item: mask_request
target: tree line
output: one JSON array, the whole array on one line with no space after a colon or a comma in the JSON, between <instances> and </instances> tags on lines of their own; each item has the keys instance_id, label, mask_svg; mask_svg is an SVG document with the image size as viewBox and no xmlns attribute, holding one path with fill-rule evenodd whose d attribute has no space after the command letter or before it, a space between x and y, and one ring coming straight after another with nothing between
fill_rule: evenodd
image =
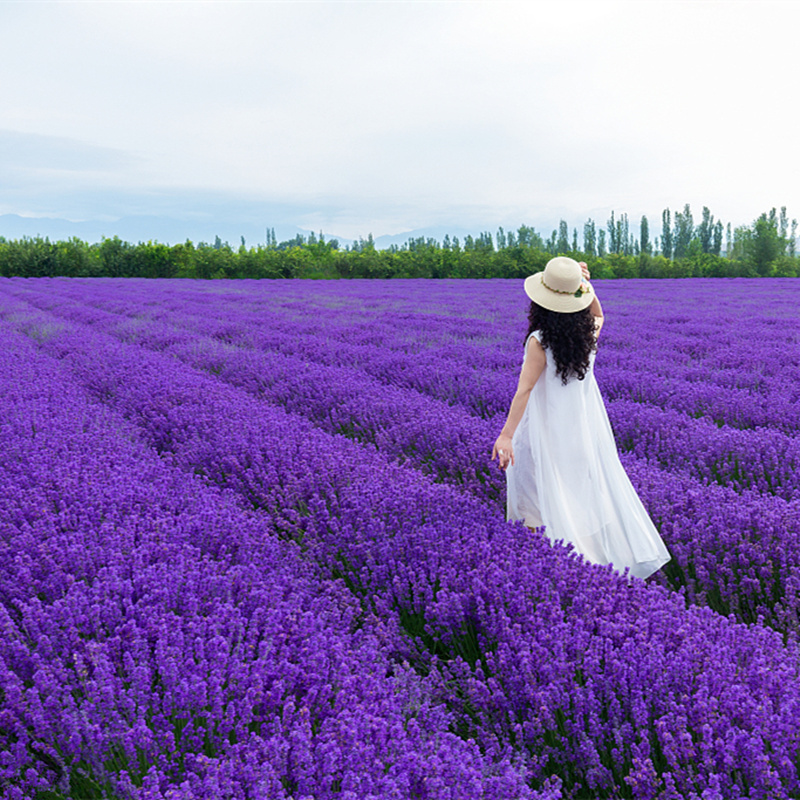
<instances>
[{"instance_id":1,"label":"tree line","mask_svg":"<svg viewBox=\"0 0 800 800\"><path fill-rule=\"evenodd\" d=\"M732 228L715 219L706 206L696 224L688 204L680 211L663 210L660 236L652 237L647 216L641 216L637 232L626 214L612 215L604 226L587 219L579 243L578 228L570 229L563 219L547 238L525 224L513 231L484 232L474 237L410 238L405 244L378 250L371 235L341 248L338 241L313 234L278 242L273 229L267 229L264 243L248 247L243 238L236 248L216 237L214 243L168 245L152 241L133 244L114 237L90 244L76 238L54 242L35 236L10 241L0 236L0 276L44 277L251 278L522 278L540 270L553 255L568 255L588 263L595 278L634 278L800 276L800 260L796 253L797 219L788 220L785 207L761 214L752 224Z\"/></svg>"}]
</instances>

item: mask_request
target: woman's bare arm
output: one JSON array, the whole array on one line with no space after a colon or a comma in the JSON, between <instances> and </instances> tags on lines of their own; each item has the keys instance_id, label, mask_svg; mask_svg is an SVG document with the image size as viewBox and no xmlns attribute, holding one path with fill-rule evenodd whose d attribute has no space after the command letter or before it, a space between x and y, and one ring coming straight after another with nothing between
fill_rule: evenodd
<instances>
[{"instance_id":1,"label":"woman's bare arm","mask_svg":"<svg viewBox=\"0 0 800 800\"><path fill-rule=\"evenodd\" d=\"M506 422L494 445L491 458L499 457L499 467L504 470L509 463L514 464L514 456L512 444L512 438L525 410L530 394L546 365L546 358L544 349L535 337L530 337L527 347L525 361L521 371L517 389L513 398Z\"/></svg>"},{"instance_id":2,"label":"woman's bare arm","mask_svg":"<svg viewBox=\"0 0 800 800\"><path fill-rule=\"evenodd\" d=\"M595 295L591 305L588 307L594 316L597 335L599 335L601 329L604 321L603 311L599 300L596 295Z\"/></svg>"},{"instance_id":3,"label":"woman's bare arm","mask_svg":"<svg viewBox=\"0 0 800 800\"><path fill-rule=\"evenodd\" d=\"M589 309L595 318L595 323L597 334L598 336L604 321L603 311L599 300L595 294ZM579 262L582 272L583 278L588 281L590 277L590 275L587 264L584 262Z\"/></svg>"}]
</instances>

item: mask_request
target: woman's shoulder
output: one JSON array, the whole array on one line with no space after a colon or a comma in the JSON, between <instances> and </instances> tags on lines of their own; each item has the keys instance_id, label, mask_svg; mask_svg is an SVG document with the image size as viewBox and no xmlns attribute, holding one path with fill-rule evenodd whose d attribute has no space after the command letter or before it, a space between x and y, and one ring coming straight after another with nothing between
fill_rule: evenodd
<instances>
[{"instance_id":1,"label":"woman's shoulder","mask_svg":"<svg viewBox=\"0 0 800 800\"><path fill-rule=\"evenodd\" d=\"M544 353L546 359L546 350L542 342L541 331L532 331L525 340L524 349L524 359L526 359L536 351Z\"/></svg>"},{"instance_id":2,"label":"woman's shoulder","mask_svg":"<svg viewBox=\"0 0 800 800\"><path fill-rule=\"evenodd\" d=\"M534 330L528 334L528 336L525 341L525 347L527 350L527 347L530 342L531 338L533 338L541 344L542 338L542 333L538 330Z\"/></svg>"},{"instance_id":3,"label":"woman's shoulder","mask_svg":"<svg viewBox=\"0 0 800 800\"><path fill-rule=\"evenodd\" d=\"M539 330L531 331L525 341L524 349L525 355L529 352L531 348L541 349L542 351L547 352L547 349L543 343L543 333Z\"/></svg>"}]
</instances>

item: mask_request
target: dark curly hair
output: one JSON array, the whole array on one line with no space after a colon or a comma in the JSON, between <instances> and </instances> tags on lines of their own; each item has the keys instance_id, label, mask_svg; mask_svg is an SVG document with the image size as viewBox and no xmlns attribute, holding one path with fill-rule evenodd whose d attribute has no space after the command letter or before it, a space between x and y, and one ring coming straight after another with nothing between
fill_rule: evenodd
<instances>
[{"instance_id":1,"label":"dark curly hair","mask_svg":"<svg viewBox=\"0 0 800 800\"><path fill-rule=\"evenodd\" d=\"M588 308L572 313L553 312L531 301L529 313L529 327L526 340L533 331L540 331L542 348L549 348L554 356L556 367L556 374L561 376L562 383L566 384L571 377L575 376L582 381L590 366L590 355L596 348L595 317Z\"/></svg>"}]
</instances>

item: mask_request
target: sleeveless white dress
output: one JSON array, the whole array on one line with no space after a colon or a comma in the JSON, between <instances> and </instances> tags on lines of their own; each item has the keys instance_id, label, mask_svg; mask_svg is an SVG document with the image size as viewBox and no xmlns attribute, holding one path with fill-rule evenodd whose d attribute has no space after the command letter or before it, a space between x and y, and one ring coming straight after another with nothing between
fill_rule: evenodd
<instances>
[{"instance_id":1,"label":"sleeveless white dress","mask_svg":"<svg viewBox=\"0 0 800 800\"><path fill-rule=\"evenodd\" d=\"M628 566L630 576L646 578L670 560L670 555L635 491L620 461L604 404L594 376L594 352L590 358L590 366L583 381L573 377L564 385L556 374L555 359L546 347L546 367L534 386L522 417L512 439L515 464L507 466L507 520L523 520L528 527L545 526L545 534L553 541L571 542L575 550L591 562L603 565L611 563L620 574ZM531 333L540 342L540 332Z\"/></svg>"}]
</instances>

